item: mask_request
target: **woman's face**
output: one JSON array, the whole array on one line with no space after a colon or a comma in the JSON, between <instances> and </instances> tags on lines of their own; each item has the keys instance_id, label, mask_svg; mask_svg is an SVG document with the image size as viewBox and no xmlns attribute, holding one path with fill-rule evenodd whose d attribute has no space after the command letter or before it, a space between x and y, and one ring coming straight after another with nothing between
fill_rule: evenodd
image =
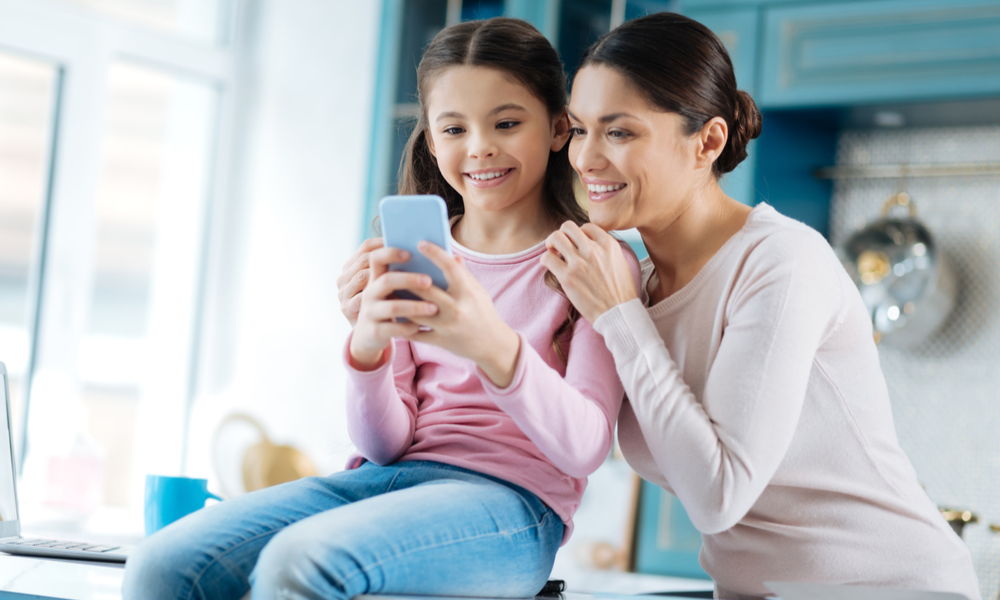
<instances>
[{"instance_id":1,"label":"woman's face","mask_svg":"<svg viewBox=\"0 0 1000 600\"><path fill-rule=\"evenodd\" d=\"M704 160L700 158L701 145L698 133L691 136L684 134L684 120L680 115L659 110L626 78L614 69L599 64L581 69L574 79L569 110L572 134L569 152L570 161L588 191L590 220L605 230L616 230L632 228L666 228L692 201L694 188L705 179Z\"/></svg>"}]
</instances>

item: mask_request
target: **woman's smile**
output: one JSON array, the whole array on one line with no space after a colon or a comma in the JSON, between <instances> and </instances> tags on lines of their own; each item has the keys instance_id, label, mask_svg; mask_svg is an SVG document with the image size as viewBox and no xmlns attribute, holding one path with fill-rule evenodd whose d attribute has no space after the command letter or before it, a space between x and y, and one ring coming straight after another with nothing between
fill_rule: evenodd
<instances>
[{"instance_id":1,"label":"woman's smile","mask_svg":"<svg viewBox=\"0 0 1000 600\"><path fill-rule=\"evenodd\" d=\"M617 195L628 186L625 183L591 178L583 178L583 183L587 186L588 197L591 202L600 202L605 201Z\"/></svg>"}]
</instances>

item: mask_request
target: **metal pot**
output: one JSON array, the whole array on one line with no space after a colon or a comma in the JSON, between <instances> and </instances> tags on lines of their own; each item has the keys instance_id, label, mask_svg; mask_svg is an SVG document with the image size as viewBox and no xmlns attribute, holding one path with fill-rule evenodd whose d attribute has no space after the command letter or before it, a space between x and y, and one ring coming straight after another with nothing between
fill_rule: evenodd
<instances>
[{"instance_id":1,"label":"metal pot","mask_svg":"<svg viewBox=\"0 0 1000 600\"><path fill-rule=\"evenodd\" d=\"M921 342L940 326L955 305L957 283L953 271L941 256L929 231L917 218L916 209L908 194L900 193L888 199L882 209L882 217L852 235L838 250L842 262L857 286L872 318L875 339L890 346L907 347ZM908 208L908 218L891 217L890 212L897 207Z\"/></svg>"}]
</instances>

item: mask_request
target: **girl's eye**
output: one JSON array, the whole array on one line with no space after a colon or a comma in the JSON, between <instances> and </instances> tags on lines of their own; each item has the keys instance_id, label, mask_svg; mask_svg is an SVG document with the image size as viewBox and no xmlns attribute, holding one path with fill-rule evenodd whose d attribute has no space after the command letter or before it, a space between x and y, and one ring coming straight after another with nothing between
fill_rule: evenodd
<instances>
[{"instance_id":1,"label":"girl's eye","mask_svg":"<svg viewBox=\"0 0 1000 600\"><path fill-rule=\"evenodd\" d=\"M448 135L456 135L460 134L465 131L461 128L456 126L448 127L448 128L444 129L444 133Z\"/></svg>"},{"instance_id":2,"label":"girl's eye","mask_svg":"<svg viewBox=\"0 0 1000 600\"><path fill-rule=\"evenodd\" d=\"M576 127L571 127L570 129L570 133L572 137L579 137L585 134L585 132L582 128Z\"/></svg>"},{"instance_id":3,"label":"girl's eye","mask_svg":"<svg viewBox=\"0 0 1000 600\"><path fill-rule=\"evenodd\" d=\"M520 124L520 122L516 121L503 121L497 124L497 129L505 130L510 129Z\"/></svg>"}]
</instances>

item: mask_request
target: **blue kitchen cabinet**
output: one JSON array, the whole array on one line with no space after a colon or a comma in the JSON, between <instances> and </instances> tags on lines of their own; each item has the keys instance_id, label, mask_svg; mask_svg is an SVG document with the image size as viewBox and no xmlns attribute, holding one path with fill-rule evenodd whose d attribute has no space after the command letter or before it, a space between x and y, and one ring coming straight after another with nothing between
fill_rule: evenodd
<instances>
[{"instance_id":1,"label":"blue kitchen cabinet","mask_svg":"<svg viewBox=\"0 0 1000 600\"><path fill-rule=\"evenodd\" d=\"M757 95L762 107L842 106L872 103L979 97L1000 94L1000 3L995 0L887 0L800 6L777 6L764 9L761 79Z\"/></svg>"},{"instance_id":2,"label":"blue kitchen cabinet","mask_svg":"<svg viewBox=\"0 0 1000 600\"><path fill-rule=\"evenodd\" d=\"M755 7L749 7L724 10L699 10L696 2L683 5L692 9L683 11L685 15L700 22L710 29L718 36L725 46L733 64L738 88L749 93L756 99L755 85L758 42L758 20L759 10ZM745 204L753 206L758 202L755 193L755 165L756 141L748 145L748 158L732 172L724 176L720 182L725 193Z\"/></svg>"}]
</instances>

